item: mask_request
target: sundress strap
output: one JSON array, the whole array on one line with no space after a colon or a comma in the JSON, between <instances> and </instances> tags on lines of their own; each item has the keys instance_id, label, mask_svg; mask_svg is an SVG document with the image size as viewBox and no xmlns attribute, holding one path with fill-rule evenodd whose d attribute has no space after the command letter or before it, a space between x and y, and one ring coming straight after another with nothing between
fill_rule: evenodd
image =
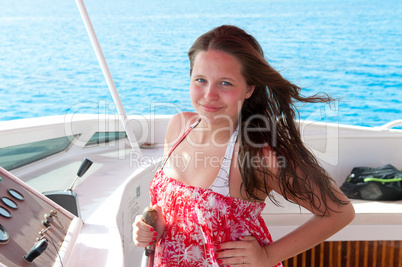
<instances>
[{"instance_id":1,"label":"sundress strap","mask_svg":"<svg viewBox=\"0 0 402 267\"><path fill-rule=\"evenodd\" d=\"M193 128L194 128L198 125L201 120L201 118L199 118L196 122L191 125L190 126L180 138L170 149L167 154L165 159L161 167L161 171L162 170L167 162L167 161L172 153L176 148L185 138Z\"/></svg>"},{"instance_id":2,"label":"sundress strap","mask_svg":"<svg viewBox=\"0 0 402 267\"><path fill-rule=\"evenodd\" d=\"M233 153L235 145L237 138L239 125L233 133L231 137L226 150L225 155L222 162L221 167L217 176L213 183L209 188L211 190L224 196L230 196L229 183L229 176Z\"/></svg>"}]
</instances>

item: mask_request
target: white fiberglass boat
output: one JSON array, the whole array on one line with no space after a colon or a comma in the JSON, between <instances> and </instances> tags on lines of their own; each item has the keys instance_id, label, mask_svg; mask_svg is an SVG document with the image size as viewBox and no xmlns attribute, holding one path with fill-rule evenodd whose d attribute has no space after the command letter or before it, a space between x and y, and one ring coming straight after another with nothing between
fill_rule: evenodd
<instances>
[{"instance_id":1,"label":"white fiberglass boat","mask_svg":"<svg viewBox=\"0 0 402 267\"><path fill-rule=\"evenodd\" d=\"M162 159L165 132L170 116L126 116L121 108L118 115L87 115L75 114L0 122L0 198L0 266L140 266L143 250L134 246L131 233L133 220L149 203L148 186ZM300 255L284 262L284 266L350 266L359 264L366 266L402 266L402 201L375 201L351 200L357 213L354 221L327 241ZM402 170L402 130L392 129L402 124L402 120L396 120L383 126L374 128L305 121L299 122L302 138L318 158L340 187L354 166L379 167L389 163ZM275 240L293 230L312 216L309 212L278 197L283 207L279 207L268 201L263 216ZM70 186L81 163L84 158L88 158L94 163L78 181L74 190L65 190ZM55 191L65 199L57 204L41 193ZM70 199L79 200L77 211L59 206ZM80 10L85 13L82 1L77 0ZM111 82L104 65L103 70L110 86ZM90 28L89 19L84 16L85 24ZM115 103L119 107L118 95L114 95Z\"/></svg>"},{"instance_id":2,"label":"white fiberglass boat","mask_svg":"<svg viewBox=\"0 0 402 267\"><path fill-rule=\"evenodd\" d=\"M12 218L0 218L0 223L9 233L9 242L0 246L0 263L9 266L58 266L139 266L143 249L136 248L131 238L131 225L134 219L149 203L148 186L163 156L164 133L170 116L156 116L152 118L133 116L128 118L138 143L139 150L132 150L118 116L76 115L71 118L60 116L0 122L0 161L6 168L13 168L11 174L4 169L0 169L0 196L9 196L8 189L15 189L25 197L24 201L16 200L19 209L9 209ZM392 125L402 124L401 119L383 127L371 128L304 121L300 123L303 138L338 184L342 184L354 166L381 166L388 163L402 169L402 131L390 129ZM356 217L350 225L329 239L322 248L326 256L321 256L316 251L317 261L345 262L347 254L352 261L365 257L370 261L401 262L402 218L402 201L374 201L352 200L356 211ZM283 200L280 208L268 201L263 215L275 240L298 226L311 216L309 212ZM93 165L78 182L75 191L79 200L81 219L77 218L43 196L41 192L65 189L69 187L84 157L93 160ZM48 231L49 237L54 239L57 250L51 245L30 264L22 259L35 244L41 230L46 229L40 222L52 209L57 211L67 233L57 223ZM316 257L310 253L303 256L310 261ZM18 163L26 164L18 167ZM52 231L58 231L53 236Z\"/></svg>"}]
</instances>

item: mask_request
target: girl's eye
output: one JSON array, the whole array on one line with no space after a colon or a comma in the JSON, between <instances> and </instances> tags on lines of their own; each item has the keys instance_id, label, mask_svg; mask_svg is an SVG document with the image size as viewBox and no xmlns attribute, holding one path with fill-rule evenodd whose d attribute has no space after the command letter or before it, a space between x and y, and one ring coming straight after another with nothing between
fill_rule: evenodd
<instances>
[{"instance_id":1,"label":"girl's eye","mask_svg":"<svg viewBox=\"0 0 402 267\"><path fill-rule=\"evenodd\" d=\"M226 81L224 81L223 80L222 85L228 86L231 86L232 84Z\"/></svg>"},{"instance_id":2,"label":"girl's eye","mask_svg":"<svg viewBox=\"0 0 402 267\"><path fill-rule=\"evenodd\" d=\"M195 81L199 82L203 83L207 81L206 80L202 78L195 79L197 80Z\"/></svg>"}]
</instances>

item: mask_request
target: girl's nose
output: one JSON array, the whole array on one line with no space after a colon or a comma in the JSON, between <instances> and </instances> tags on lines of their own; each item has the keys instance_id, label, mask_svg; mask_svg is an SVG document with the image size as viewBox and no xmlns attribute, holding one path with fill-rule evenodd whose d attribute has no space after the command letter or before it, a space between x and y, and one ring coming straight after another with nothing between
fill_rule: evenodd
<instances>
[{"instance_id":1,"label":"girl's nose","mask_svg":"<svg viewBox=\"0 0 402 267\"><path fill-rule=\"evenodd\" d=\"M205 93L204 95L205 99L210 100L215 100L219 98L218 89L215 85L211 84L205 88Z\"/></svg>"}]
</instances>

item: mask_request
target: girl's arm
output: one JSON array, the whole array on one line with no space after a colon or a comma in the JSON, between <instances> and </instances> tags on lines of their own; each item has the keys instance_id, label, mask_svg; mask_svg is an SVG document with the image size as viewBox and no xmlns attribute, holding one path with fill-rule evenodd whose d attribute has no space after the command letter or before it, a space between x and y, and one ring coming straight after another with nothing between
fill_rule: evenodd
<instances>
[{"instance_id":1,"label":"girl's arm","mask_svg":"<svg viewBox=\"0 0 402 267\"><path fill-rule=\"evenodd\" d=\"M350 223L354 218L354 209L350 201L347 205L336 204L328 200L329 210L327 215L323 216L316 214L313 215L311 219L297 228L293 231L282 238L265 247L264 250L270 262L279 262L292 257L313 247L319 244L327 239ZM339 192L341 200L348 201L346 197L337 188L333 187L335 191ZM308 209L309 209L309 205L301 205ZM310 211L314 213L311 209Z\"/></svg>"},{"instance_id":2,"label":"girl's arm","mask_svg":"<svg viewBox=\"0 0 402 267\"><path fill-rule=\"evenodd\" d=\"M323 204L321 209L317 210L312 208L313 204L306 200L295 199L290 197L290 200L300 205L308 210L313 214L312 218L300 226L290 233L280 239L265 247L264 250L270 261L279 262L299 254L321 243L339 231L347 225L354 219L355 213L353 206L345 195L332 183L332 189L341 201L344 204L336 203L328 197L326 197L327 209ZM316 184L313 188L313 192L317 199L317 203L325 203L324 200L325 194L321 194L320 190ZM273 178L268 178L272 189L277 192L281 192L279 184L277 180ZM274 169L275 173L278 173L278 169Z\"/></svg>"},{"instance_id":3,"label":"girl's arm","mask_svg":"<svg viewBox=\"0 0 402 267\"><path fill-rule=\"evenodd\" d=\"M326 216L322 216L314 214L311 219L306 222L290 233L278 240L262 248L253 236L247 236L238 241L233 241L220 244L217 250L217 259L220 264L227 264L231 265L240 264L244 262L250 266L274 266L280 262L297 255L319 244L340 230L352 221L354 217L354 209L351 203L344 205L340 205L333 203L328 200L331 209ZM310 205L301 205L309 210ZM343 195L338 189L334 187L336 191ZM347 201L346 196L345 199L341 199Z\"/></svg>"},{"instance_id":4,"label":"girl's arm","mask_svg":"<svg viewBox=\"0 0 402 267\"><path fill-rule=\"evenodd\" d=\"M323 217L324 207L320 210L313 210L310 202L297 199L289 199L302 206L314 214L312 218L282 238L262 248L254 237L246 237L242 240L222 243L217 251L217 258L223 264L243 264L244 261L252 266L273 266L282 261L297 255L321 243L350 223L354 218L354 208L345 195L333 184L333 189L336 193L341 201L348 204L339 204L334 202L328 196L326 200L328 207L326 214ZM281 192L279 184L277 180L273 178L268 178L268 183L271 189L277 192ZM317 197L317 201L324 203L317 185L313 190ZM277 169L272 172L278 173Z\"/></svg>"},{"instance_id":5,"label":"girl's arm","mask_svg":"<svg viewBox=\"0 0 402 267\"><path fill-rule=\"evenodd\" d=\"M151 244L159 241L165 230L166 226L164 221L161 207L153 204L153 208L157 211L158 215L157 223L155 228L151 227L151 226L144 222L141 215L136 216L135 220L132 225L132 233L134 242L136 246L141 247L146 247ZM194 113L186 112L182 112L184 113L179 113L173 116L169 122L168 125L165 138L164 157L166 157L170 148L179 138L186 128L186 124L189 119L194 118ZM152 206L152 202L150 205Z\"/></svg>"}]
</instances>

